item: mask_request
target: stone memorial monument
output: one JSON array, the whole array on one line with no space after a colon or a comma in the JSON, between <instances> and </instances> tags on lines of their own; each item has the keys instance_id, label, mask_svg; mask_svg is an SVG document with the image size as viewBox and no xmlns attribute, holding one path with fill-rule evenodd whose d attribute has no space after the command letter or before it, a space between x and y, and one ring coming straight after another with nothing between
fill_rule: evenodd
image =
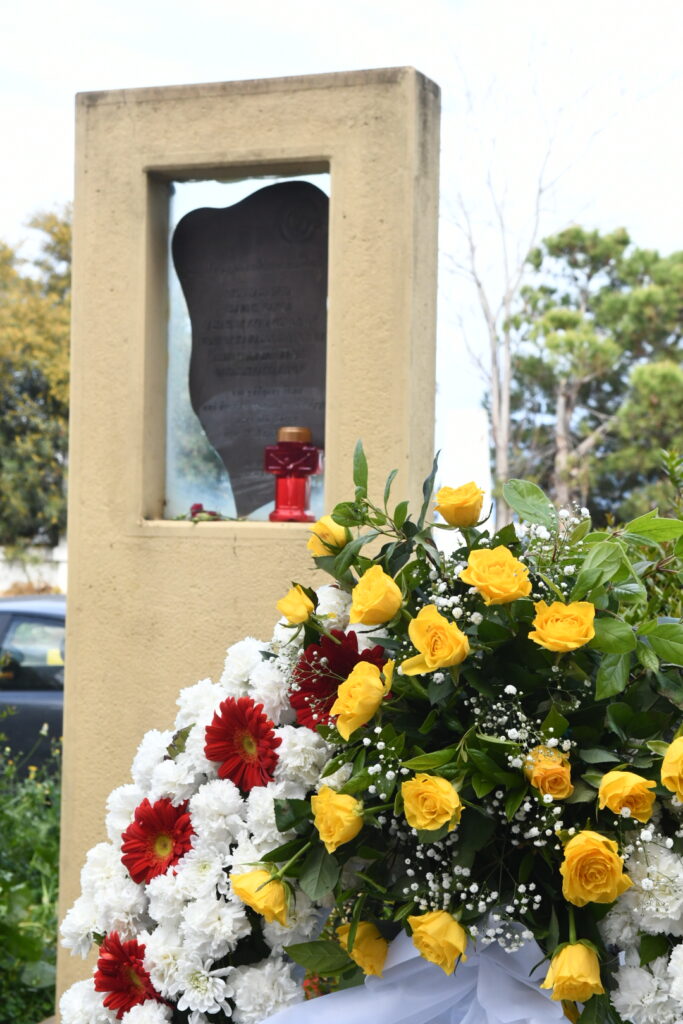
<instances>
[{"instance_id":1,"label":"stone memorial monument","mask_svg":"<svg viewBox=\"0 0 683 1024\"><path fill-rule=\"evenodd\" d=\"M178 689L209 675L219 678L226 646L245 636L271 635L277 601L295 578L311 580L306 522L192 522L164 519L170 198L175 182L254 179L255 195L194 230L203 214L190 215L176 237L176 258L188 299L199 360L192 368L192 398L238 479L246 462L240 500L242 510L261 498L253 465L261 440L238 452L213 421L214 405L227 392L247 434L268 421L267 445L278 441L272 425L301 425L286 422L300 399L315 434L324 430L326 510L349 495L353 446L362 437L373 474L369 487L377 493L390 469L399 469L394 492L418 500L433 450L439 131L439 88L410 67L314 76L81 94L77 99L69 507L69 568L60 893L62 913L76 898L85 851L100 841L103 803L114 786L128 782L130 762L144 730L167 727ZM328 215L320 198L296 185L297 203L262 221L265 204L296 193L288 179L323 172L331 177ZM59 953L59 990L89 970L88 966ZM211 301L196 300L193 260L198 260ZM234 226L230 241L217 241L213 234L220 216ZM272 494L273 478L263 473L264 487ZM266 177L280 182L258 193ZM259 263L263 277L249 277Z\"/></svg>"}]
</instances>

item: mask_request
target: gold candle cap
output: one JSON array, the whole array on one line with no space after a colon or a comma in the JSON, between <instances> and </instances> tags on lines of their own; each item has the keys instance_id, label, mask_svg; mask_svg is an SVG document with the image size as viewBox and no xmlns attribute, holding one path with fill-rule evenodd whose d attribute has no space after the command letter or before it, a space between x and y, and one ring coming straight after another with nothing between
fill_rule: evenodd
<instances>
[{"instance_id":1,"label":"gold candle cap","mask_svg":"<svg viewBox=\"0 0 683 1024\"><path fill-rule=\"evenodd\" d=\"M310 428L298 426L284 426L279 428L277 438L278 442L291 442L310 443L312 438L311 432Z\"/></svg>"}]
</instances>

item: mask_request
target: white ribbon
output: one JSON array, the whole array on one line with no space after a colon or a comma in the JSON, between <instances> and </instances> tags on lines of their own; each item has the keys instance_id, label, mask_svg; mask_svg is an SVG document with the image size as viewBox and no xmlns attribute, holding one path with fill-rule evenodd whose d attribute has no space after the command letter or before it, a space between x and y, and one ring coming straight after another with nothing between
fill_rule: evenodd
<instances>
[{"instance_id":1,"label":"white ribbon","mask_svg":"<svg viewBox=\"0 0 683 1024\"><path fill-rule=\"evenodd\" d=\"M507 953L494 943L479 952L468 953L468 959L459 963L453 975L448 976L440 968L420 957L407 934L402 933L391 943L382 978L366 977L364 985L332 993L285 1009L269 1017L262 1024L437 1024L559 1024L564 1019L561 1003L551 1000L549 991L538 988L545 974L543 967L531 970L544 956L535 942L529 942L513 953Z\"/></svg>"}]
</instances>

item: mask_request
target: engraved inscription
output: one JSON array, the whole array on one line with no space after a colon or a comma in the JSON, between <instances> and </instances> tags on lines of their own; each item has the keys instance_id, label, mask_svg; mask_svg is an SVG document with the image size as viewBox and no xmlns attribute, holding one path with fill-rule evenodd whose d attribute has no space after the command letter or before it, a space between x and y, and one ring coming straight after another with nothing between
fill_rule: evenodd
<instances>
[{"instance_id":1,"label":"engraved inscription","mask_svg":"<svg viewBox=\"0 0 683 1024\"><path fill-rule=\"evenodd\" d=\"M324 444L328 199L321 190L305 182L288 182L266 187L226 210L202 209L190 213L179 222L172 243L173 260L188 306L192 330L192 351L189 383L191 403L207 435L230 474L238 515L247 515L272 498L272 480L263 470L263 448L275 442L278 428L283 425L309 426L315 444Z\"/></svg>"}]
</instances>

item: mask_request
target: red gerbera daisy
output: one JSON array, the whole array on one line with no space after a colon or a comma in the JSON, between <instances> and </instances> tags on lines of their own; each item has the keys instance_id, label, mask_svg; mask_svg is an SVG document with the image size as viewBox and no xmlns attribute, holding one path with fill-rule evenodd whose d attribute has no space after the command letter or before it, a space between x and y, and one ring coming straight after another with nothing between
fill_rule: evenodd
<instances>
[{"instance_id":1,"label":"red gerbera daisy","mask_svg":"<svg viewBox=\"0 0 683 1024\"><path fill-rule=\"evenodd\" d=\"M135 811L133 823L122 833L122 861L134 881L146 883L158 875L164 873L191 849L194 832L186 802L176 807L166 798L157 801L152 805L146 797Z\"/></svg>"},{"instance_id":2,"label":"red gerbera daisy","mask_svg":"<svg viewBox=\"0 0 683 1024\"><path fill-rule=\"evenodd\" d=\"M221 703L210 725L206 727L205 755L209 760L220 762L219 778L229 778L244 792L248 792L254 787L266 785L273 780L273 772L278 760L276 749L281 743L281 739L274 736L274 724L263 712L263 704L257 704L249 697L228 698Z\"/></svg>"},{"instance_id":3,"label":"red gerbera daisy","mask_svg":"<svg viewBox=\"0 0 683 1024\"><path fill-rule=\"evenodd\" d=\"M122 942L117 932L111 931L105 938L100 947L96 971L94 977L95 991L108 993L103 1000L104 1006L115 1012L118 1020L134 1006L151 999L160 1002L165 1002L152 985L150 977L143 964L145 945L133 940Z\"/></svg>"},{"instance_id":4,"label":"red gerbera daisy","mask_svg":"<svg viewBox=\"0 0 683 1024\"><path fill-rule=\"evenodd\" d=\"M333 629L330 634L337 639L338 643L328 637L323 637L320 642L309 645L302 654L293 672L295 688L290 695L290 703L295 710L298 723L313 730L320 724L331 724L329 712L336 698L339 685L349 676L353 668L361 661L371 662L381 669L387 659L385 650L379 645L359 653L357 635L353 631L348 634Z\"/></svg>"}]
</instances>

